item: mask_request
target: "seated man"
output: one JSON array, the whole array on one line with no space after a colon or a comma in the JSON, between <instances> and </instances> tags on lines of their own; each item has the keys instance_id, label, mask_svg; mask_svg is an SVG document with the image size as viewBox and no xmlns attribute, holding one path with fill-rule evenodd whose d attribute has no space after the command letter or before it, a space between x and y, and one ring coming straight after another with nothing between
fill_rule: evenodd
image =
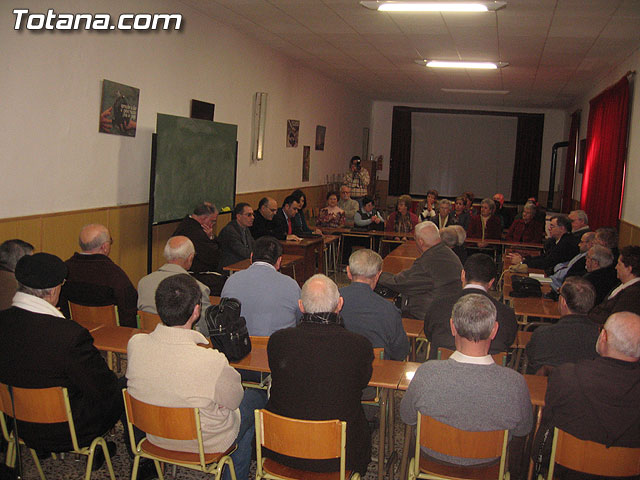
<instances>
[{"instance_id":1,"label":"seated man","mask_svg":"<svg viewBox=\"0 0 640 480\"><path fill-rule=\"evenodd\" d=\"M481 295L489 299L496 308L497 314L498 330L490 345L489 353L493 354L507 351L515 340L518 327L515 315L512 308L494 299L495 298L488 293L495 281L496 267L492 258L485 254L474 254L468 258L462 271L461 278L463 287L462 291L440 297L434 300L424 318L425 324L424 331L427 338L431 343L430 356L431 360L437 358L438 346L454 350L456 346L454 337L451 332L450 323L451 313L454 306L461 297L471 293Z\"/></svg>"},{"instance_id":2,"label":"seated man","mask_svg":"<svg viewBox=\"0 0 640 480\"><path fill-rule=\"evenodd\" d=\"M596 346L598 357L573 363L568 363L555 368L549 377L541 423L532 451L536 458L541 451L542 465L546 467L553 438L553 428L557 427L579 439L588 440L609 446L640 447L640 316L629 312L618 312L608 318L598 338ZM593 478L577 473L573 478ZM565 470L560 466L555 466L558 471Z\"/></svg>"},{"instance_id":3,"label":"seated man","mask_svg":"<svg viewBox=\"0 0 640 480\"><path fill-rule=\"evenodd\" d=\"M299 303L303 316L298 326L277 331L270 337L267 349L272 375L271 395L266 408L274 413L288 417L315 420L339 419L347 422L346 457L346 468L364 475L370 460L371 440L369 428L360 401L363 389L368 385L372 372L373 352L371 342L362 336L345 329L339 313L343 303L335 283L324 275L318 274L308 279L303 286ZM291 467L323 472L340 470L338 460L306 460L279 455L274 452L265 452L265 455Z\"/></svg>"},{"instance_id":4,"label":"seated man","mask_svg":"<svg viewBox=\"0 0 640 480\"><path fill-rule=\"evenodd\" d=\"M614 258L613 254L609 248L598 245L593 245L589 250L586 257L586 273L582 277L589 281L595 288L596 296L594 305L598 305L603 302L609 293L620 284L614 263Z\"/></svg>"},{"instance_id":5,"label":"seated man","mask_svg":"<svg viewBox=\"0 0 640 480\"><path fill-rule=\"evenodd\" d=\"M31 255L33 252L33 245L18 239L4 241L0 246L0 310L4 310L11 307L13 297L17 290L17 283L14 272L17 262L25 255Z\"/></svg>"},{"instance_id":6,"label":"seated man","mask_svg":"<svg viewBox=\"0 0 640 480\"><path fill-rule=\"evenodd\" d=\"M462 266L456 254L441 241L439 231L435 224L426 220L415 227L415 239L417 247L421 255L410 268L394 275L384 271L377 282L381 285L402 294L402 309L403 315L423 320L432 301L440 296L459 292L461 288L460 277Z\"/></svg>"},{"instance_id":7,"label":"seated man","mask_svg":"<svg viewBox=\"0 0 640 480\"><path fill-rule=\"evenodd\" d=\"M251 234L255 240L263 236L274 236L274 224L273 219L278 210L277 203L275 199L268 197L263 197L259 202L257 211L254 212L254 219L253 223L250 227Z\"/></svg>"},{"instance_id":8,"label":"seated man","mask_svg":"<svg viewBox=\"0 0 640 480\"><path fill-rule=\"evenodd\" d=\"M56 307L61 288L67 274L67 267L62 260L52 254L38 253L31 256L27 255L21 258L14 271L19 288L13 299L13 307L0 313L0 382L10 385L25 388L67 387L79 446L89 446L95 437L103 435L112 428L119 419L123 409L122 395L115 374L109 370L99 351L93 346L93 338L87 330L77 323L66 319ZM30 448L46 452L65 452L73 449L67 423L39 424L17 422L20 435ZM115 444L109 442L109 453L115 453Z\"/></svg>"},{"instance_id":9,"label":"seated man","mask_svg":"<svg viewBox=\"0 0 640 480\"><path fill-rule=\"evenodd\" d=\"M355 213L359 210L360 206L357 200L351 199L351 190L350 186L346 185L342 185L340 189L340 200L338 201L338 205L345 213L346 222L346 226L351 227L355 224Z\"/></svg>"},{"instance_id":10,"label":"seated man","mask_svg":"<svg viewBox=\"0 0 640 480\"><path fill-rule=\"evenodd\" d=\"M82 228L79 237L79 245L82 252L77 252L65 262L69 272L60 296L59 305L61 311L69 317L68 301L84 305L103 305L116 304L118 311L120 326L137 327L137 292L126 273L108 257L113 242L109 230L101 224L90 224Z\"/></svg>"},{"instance_id":11,"label":"seated man","mask_svg":"<svg viewBox=\"0 0 640 480\"><path fill-rule=\"evenodd\" d=\"M587 253L594 243L595 237L595 232L588 232L583 234L578 245L580 252L569 261L560 263L553 267L554 273L549 277L552 279L551 286L554 292L558 292L565 279L572 276L582 276L587 272L586 267L586 261Z\"/></svg>"},{"instance_id":12,"label":"seated man","mask_svg":"<svg viewBox=\"0 0 640 480\"><path fill-rule=\"evenodd\" d=\"M172 236L185 236L191 240L195 249L195 256L190 270L195 278L209 287L212 295L219 295L226 278L219 274L220 246L214 233L214 229L218 214L217 208L209 202L204 202L194 208L193 213L182 220L174 232Z\"/></svg>"},{"instance_id":13,"label":"seated man","mask_svg":"<svg viewBox=\"0 0 640 480\"><path fill-rule=\"evenodd\" d=\"M224 354L214 349L199 347L207 344L207 339L199 332L192 330L192 326L200 317L201 291L194 279L186 274L176 274L165 279L157 286L155 302L162 321L151 334L135 334L129 341L127 349L127 383L129 393L135 398L150 404L168 407L199 407L205 453L224 452L236 442L239 447L231 454L238 479L247 480L250 466L252 443L255 434L253 408L261 408L262 401L256 403L254 393L249 389L244 394L239 373L230 366ZM148 435L149 441L162 448L198 453L198 440L174 440ZM227 468L224 478L230 478Z\"/></svg>"},{"instance_id":14,"label":"seated man","mask_svg":"<svg viewBox=\"0 0 640 480\"><path fill-rule=\"evenodd\" d=\"M571 222L572 227L571 229L571 233L574 238L574 242L578 244L582 238L584 234L591 231L588 222L588 216L584 210L574 210L569 213L568 217Z\"/></svg>"},{"instance_id":15,"label":"seated man","mask_svg":"<svg viewBox=\"0 0 640 480\"><path fill-rule=\"evenodd\" d=\"M393 360L404 360L408 355L410 348L409 342L404 329L400 312L392 303L378 295L373 291L381 274L382 258L376 253L368 249L360 249L351 254L347 268L347 274L352 283L348 286L341 288L340 293L344 300L344 304L341 313L346 328L351 331L360 334L369 339L374 348L384 347L385 358Z\"/></svg>"},{"instance_id":16,"label":"seated man","mask_svg":"<svg viewBox=\"0 0 640 480\"><path fill-rule=\"evenodd\" d=\"M616 265L617 278L620 280L621 284L613 290L601 304L595 306L589 313L590 318L601 325L611 314L622 311L629 311L640 315L640 303L638 300L640 297L640 246L627 246L622 249Z\"/></svg>"},{"instance_id":17,"label":"seated man","mask_svg":"<svg viewBox=\"0 0 640 480\"><path fill-rule=\"evenodd\" d=\"M221 297L236 298L241 302L241 315L245 318L249 335L254 336L269 336L274 332L283 328L295 326L297 321L302 315L298 306L300 288L295 280L279 272L282 256L282 246L275 238L266 236L260 238L256 241L254 251L251 256L251 265L248 269L237 272L230 276L221 293Z\"/></svg>"},{"instance_id":18,"label":"seated man","mask_svg":"<svg viewBox=\"0 0 640 480\"><path fill-rule=\"evenodd\" d=\"M450 324L452 333L455 338L456 351L449 359L441 361L434 360L425 362L418 368L400 405L401 420L410 425L416 425L418 411L448 425L467 431L486 431L508 429L511 435L521 437L530 433L533 422L529 391L523 376L513 370L495 364L492 357L488 354L491 341L497 333L496 310L492 302L483 295L471 294L462 296L454 306ZM495 459L468 459L443 455L433 451L422 450L427 454L440 461L460 465L485 464Z\"/></svg>"},{"instance_id":19,"label":"seated man","mask_svg":"<svg viewBox=\"0 0 640 480\"><path fill-rule=\"evenodd\" d=\"M553 268L559 263L569 261L580 252L571 234L571 221L565 215L555 215L550 222L550 231L551 237L550 241L545 244L545 250L541 255L523 257L517 253L513 253L508 256L512 264L524 263L530 268L544 269L549 276L553 273Z\"/></svg>"},{"instance_id":20,"label":"seated man","mask_svg":"<svg viewBox=\"0 0 640 480\"><path fill-rule=\"evenodd\" d=\"M614 264L617 263L619 255L619 240L618 233L616 229L611 227L602 227L596 230L595 244L597 244L608 248L612 251L614 258Z\"/></svg>"},{"instance_id":21,"label":"seated man","mask_svg":"<svg viewBox=\"0 0 640 480\"><path fill-rule=\"evenodd\" d=\"M539 326L534 332L525 350L528 361L528 373L534 374L541 368L546 365L555 367L561 364L594 358L596 354L595 347L599 332L599 327L586 315L593 306L595 297L595 288L582 277L569 277L560 288L559 306L561 317L556 324Z\"/></svg>"},{"instance_id":22,"label":"seated man","mask_svg":"<svg viewBox=\"0 0 640 480\"><path fill-rule=\"evenodd\" d=\"M249 228L253 225L254 219L254 211L248 203L239 203L234 207L232 220L224 227L220 233L218 240L221 248L220 269L238 262L249 258L253 249L255 242Z\"/></svg>"},{"instance_id":23,"label":"seated man","mask_svg":"<svg viewBox=\"0 0 640 480\"><path fill-rule=\"evenodd\" d=\"M164 248L163 255L167 262L156 271L142 278L138 284L138 298L137 309L149 313L158 314L155 302L155 294L158 286L162 280L171 276L178 274L187 274L195 255L195 250L193 244L187 237L182 236L170 237ZM201 314L200 319L196 324L196 328L205 335L208 335L204 318L206 309L210 306L209 287L196 280L201 292Z\"/></svg>"},{"instance_id":24,"label":"seated man","mask_svg":"<svg viewBox=\"0 0 640 480\"><path fill-rule=\"evenodd\" d=\"M294 218L298 212L299 208L299 204L295 197L291 195L286 197L281 207L273 217L273 236L279 240L285 240L300 241L301 239L300 235L304 234L299 226L294 222Z\"/></svg>"}]
</instances>

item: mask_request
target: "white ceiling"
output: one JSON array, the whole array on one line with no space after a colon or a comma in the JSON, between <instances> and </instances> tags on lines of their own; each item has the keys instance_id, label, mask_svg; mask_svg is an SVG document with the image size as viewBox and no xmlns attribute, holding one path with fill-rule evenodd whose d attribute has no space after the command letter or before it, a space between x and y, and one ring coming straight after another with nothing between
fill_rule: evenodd
<instances>
[{"instance_id":1,"label":"white ceiling","mask_svg":"<svg viewBox=\"0 0 640 480\"><path fill-rule=\"evenodd\" d=\"M359 90L372 99L408 102L554 108L568 108L593 88L593 84L640 48L640 0L507 0L507 7L492 13L383 13L364 8L355 0L182 0L204 14L245 34L297 61L321 72L327 76ZM481 61L507 61L511 66L495 71L426 69L414 62L418 59ZM443 93L440 88L511 91L506 95Z\"/></svg>"}]
</instances>

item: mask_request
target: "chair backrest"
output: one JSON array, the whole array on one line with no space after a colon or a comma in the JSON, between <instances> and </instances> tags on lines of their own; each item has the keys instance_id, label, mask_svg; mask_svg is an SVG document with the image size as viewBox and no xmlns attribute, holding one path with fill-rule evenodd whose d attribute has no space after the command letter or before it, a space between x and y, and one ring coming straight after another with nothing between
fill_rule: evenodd
<instances>
[{"instance_id":1,"label":"chair backrest","mask_svg":"<svg viewBox=\"0 0 640 480\"><path fill-rule=\"evenodd\" d=\"M221 297L219 296L213 296L213 295L209 297L211 305L219 305L221 300Z\"/></svg>"},{"instance_id":2,"label":"chair backrest","mask_svg":"<svg viewBox=\"0 0 640 480\"><path fill-rule=\"evenodd\" d=\"M640 475L640 448L611 447L607 448L605 445L589 441L579 439L555 427L551 460L548 479L553 478L554 465L557 463L572 470L591 475L624 477Z\"/></svg>"},{"instance_id":3,"label":"chair backrest","mask_svg":"<svg viewBox=\"0 0 640 480\"><path fill-rule=\"evenodd\" d=\"M162 322L159 315L148 312L145 312L138 309L137 313L139 320L139 328L145 330L150 330L148 331L154 330L156 326Z\"/></svg>"},{"instance_id":4,"label":"chair backrest","mask_svg":"<svg viewBox=\"0 0 640 480\"><path fill-rule=\"evenodd\" d=\"M294 419L278 415L266 410L255 410L258 445L284 455L308 459L328 459L344 457L344 453L346 442L346 422L338 420L315 421Z\"/></svg>"},{"instance_id":5,"label":"chair backrest","mask_svg":"<svg viewBox=\"0 0 640 480\"><path fill-rule=\"evenodd\" d=\"M87 306L74 303L69 300L69 308L72 319L81 324L85 323L100 324L107 326L119 326L119 319L116 305L96 306Z\"/></svg>"},{"instance_id":6,"label":"chair backrest","mask_svg":"<svg viewBox=\"0 0 640 480\"><path fill-rule=\"evenodd\" d=\"M417 433L419 440L418 450L420 446L445 455L467 458L481 459L501 457L505 453L508 439L508 430L485 431L479 432L465 431L445 424L428 416L418 413L418 426Z\"/></svg>"},{"instance_id":7,"label":"chair backrest","mask_svg":"<svg viewBox=\"0 0 640 480\"><path fill-rule=\"evenodd\" d=\"M128 391L124 388L123 393L127 417L129 422L148 434L170 439L181 440L193 440L198 438L199 413L197 408L176 408L157 406L139 400L131 396Z\"/></svg>"},{"instance_id":8,"label":"chair backrest","mask_svg":"<svg viewBox=\"0 0 640 480\"><path fill-rule=\"evenodd\" d=\"M445 360L449 358L455 351L442 347L439 347L438 350L437 360ZM506 364L506 352L501 352L492 355L493 358L496 364L503 366L507 365Z\"/></svg>"},{"instance_id":9,"label":"chair backrest","mask_svg":"<svg viewBox=\"0 0 640 480\"><path fill-rule=\"evenodd\" d=\"M250 338L252 346L266 346L268 343L270 337L268 336L250 336Z\"/></svg>"}]
</instances>

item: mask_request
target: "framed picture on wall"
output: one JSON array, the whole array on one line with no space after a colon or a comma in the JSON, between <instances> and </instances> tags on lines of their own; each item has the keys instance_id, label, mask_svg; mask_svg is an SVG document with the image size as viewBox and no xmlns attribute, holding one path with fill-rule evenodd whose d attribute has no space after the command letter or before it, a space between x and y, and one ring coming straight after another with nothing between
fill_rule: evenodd
<instances>
[{"instance_id":1,"label":"framed picture on wall","mask_svg":"<svg viewBox=\"0 0 640 480\"><path fill-rule=\"evenodd\" d=\"M324 149L325 141L326 127L324 126L318 125L317 124L316 129L315 150L318 150L323 151Z\"/></svg>"},{"instance_id":2,"label":"framed picture on wall","mask_svg":"<svg viewBox=\"0 0 640 480\"><path fill-rule=\"evenodd\" d=\"M300 122L299 120L293 120L289 119L287 122L287 138L286 147L297 147L298 145Z\"/></svg>"},{"instance_id":3,"label":"framed picture on wall","mask_svg":"<svg viewBox=\"0 0 640 480\"><path fill-rule=\"evenodd\" d=\"M103 84L101 105L99 119L99 132L124 136L135 137L136 133L138 104L140 91L138 88L118 83L104 79Z\"/></svg>"}]
</instances>

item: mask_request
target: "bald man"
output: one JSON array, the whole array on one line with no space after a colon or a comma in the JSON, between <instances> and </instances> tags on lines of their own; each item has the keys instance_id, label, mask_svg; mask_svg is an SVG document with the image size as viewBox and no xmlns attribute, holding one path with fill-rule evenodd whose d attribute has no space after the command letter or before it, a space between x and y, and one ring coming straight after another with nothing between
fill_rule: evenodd
<instances>
[{"instance_id":1,"label":"bald man","mask_svg":"<svg viewBox=\"0 0 640 480\"><path fill-rule=\"evenodd\" d=\"M278 205L275 199L268 197L263 197L258 204L258 209L254 212L255 215L253 223L250 227L250 232L255 240L263 236L274 236L275 225L273 219L278 210Z\"/></svg>"},{"instance_id":2,"label":"bald man","mask_svg":"<svg viewBox=\"0 0 640 480\"><path fill-rule=\"evenodd\" d=\"M603 444L607 446L640 447L640 316L630 312L617 312L608 318L598 338L596 345L597 358L557 366L549 378L541 426L538 431L533 452L538 452L546 431L550 429L544 451L550 451L554 426L578 438Z\"/></svg>"},{"instance_id":3,"label":"bald man","mask_svg":"<svg viewBox=\"0 0 640 480\"><path fill-rule=\"evenodd\" d=\"M113 241L109 231L105 226L98 224L90 224L83 227L79 236L80 252L77 252L65 262L69 271L66 283L62 286L59 305L65 316L69 317L68 301L84 305L106 305L115 304L118 308L119 321L121 326L137 327L137 293L135 288L125 272L109 258Z\"/></svg>"},{"instance_id":4,"label":"bald man","mask_svg":"<svg viewBox=\"0 0 640 480\"><path fill-rule=\"evenodd\" d=\"M156 271L142 278L138 284L138 297L137 308L142 311L157 314L157 310L155 300L155 294L158 286L162 280L171 276L179 274L187 274L192 264L195 254L195 248L190 239L185 236L173 236L167 241L163 253L166 263ZM201 312L199 321L195 325L197 330L206 335L209 335L204 321L205 311L210 305L210 289L204 284L196 280L196 282L201 292Z\"/></svg>"},{"instance_id":5,"label":"bald man","mask_svg":"<svg viewBox=\"0 0 640 480\"><path fill-rule=\"evenodd\" d=\"M402 294L402 308L403 315L423 320L433 300L441 296L456 294L462 290L461 277L462 265L456 254L441 241L438 227L430 221L425 221L415 226L415 236L416 244L421 255L410 268L394 275L384 271L377 282L380 285Z\"/></svg>"}]
</instances>

